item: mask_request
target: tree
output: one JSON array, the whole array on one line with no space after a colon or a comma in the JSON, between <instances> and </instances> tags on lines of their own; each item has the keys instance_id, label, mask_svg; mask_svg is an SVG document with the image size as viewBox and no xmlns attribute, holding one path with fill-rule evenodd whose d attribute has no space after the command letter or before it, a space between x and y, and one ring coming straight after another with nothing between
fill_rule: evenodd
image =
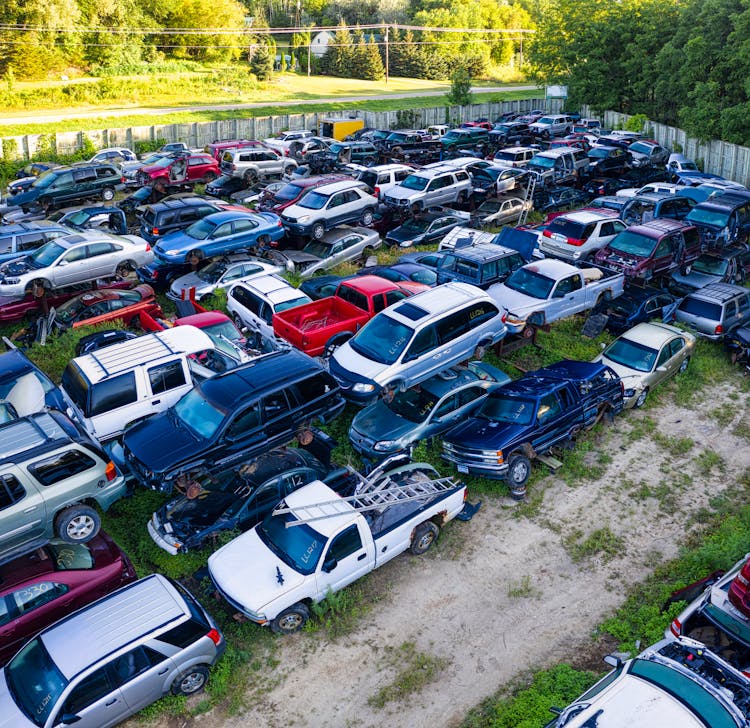
<instances>
[{"instance_id":1,"label":"tree","mask_svg":"<svg viewBox=\"0 0 750 728\"><path fill-rule=\"evenodd\" d=\"M453 106L463 106L471 104L471 78L465 67L460 66L451 74L451 89L446 98L448 105Z\"/></svg>"},{"instance_id":2,"label":"tree","mask_svg":"<svg viewBox=\"0 0 750 728\"><path fill-rule=\"evenodd\" d=\"M249 60L250 69L259 81L267 81L271 79L273 74L274 61L274 57L268 44L260 43L252 48Z\"/></svg>"},{"instance_id":3,"label":"tree","mask_svg":"<svg viewBox=\"0 0 750 728\"><path fill-rule=\"evenodd\" d=\"M367 43L366 56L366 61L364 65L364 69L365 75L362 77L368 80L382 80L385 76L385 70L379 47L375 41L375 37L371 34Z\"/></svg>"},{"instance_id":4,"label":"tree","mask_svg":"<svg viewBox=\"0 0 750 728\"><path fill-rule=\"evenodd\" d=\"M353 59L353 46L352 37L350 31L345 27L345 23L342 21L334 36L332 43L330 43L322 59L322 65L324 72L335 76L346 77L351 75L351 67Z\"/></svg>"}]
</instances>

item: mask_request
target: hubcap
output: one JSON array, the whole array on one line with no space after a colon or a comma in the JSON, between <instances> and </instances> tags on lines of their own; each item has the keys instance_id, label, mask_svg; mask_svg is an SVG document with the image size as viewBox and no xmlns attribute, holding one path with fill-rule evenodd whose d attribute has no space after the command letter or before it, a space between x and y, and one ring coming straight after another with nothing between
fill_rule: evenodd
<instances>
[{"instance_id":1,"label":"hubcap","mask_svg":"<svg viewBox=\"0 0 750 728\"><path fill-rule=\"evenodd\" d=\"M181 681L180 686L181 690L186 693L191 693L201 688L205 680L204 674L196 672L187 676Z\"/></svg>"},{"instance_id":2,"label":"hubcap","mask_svg":"<svg viewBox=\"0 0 750 728\"><path fill-rule=\"evenodd\" d=\"M434 537L433 532L429 532L424 534L417 544L419 549L425 549L429 547L433 541Z\"/></svg>"},{"instance_id":3,"label":"hubcap","mask_svg":"<svg viewBox=\"0 0 750 728\"><path fill-rule=\"evenodd\" d=\"M282 630L287 631L291 631L297 629L302 623L302 619L301 615L294 613L296 614L290 614L285 616L280 620L279 624Z\"/></svg>"},{"instance_id":4,"label":"hubcap","mask_svg":"<svg viewBox=\"0 0 750 728\"><path fill-rule=\"evenodd\" d=\"M514 465L512 472L512 477L515 482L519 482L525 478L527 473L527 468L524 462L519 462Z\"/></svg>"},{"instance_id":5,"label":"hubcap","mask_svg":"<svg viewBox=\"0 0 750 728\"><path fill-rule=\"evenodd\" d=\"M71 520L67 527L66 531L68 536L76 540L84 539L94 532L95 525L94 521L90 516L80 515Z\"/></svg>"}]
</instances>

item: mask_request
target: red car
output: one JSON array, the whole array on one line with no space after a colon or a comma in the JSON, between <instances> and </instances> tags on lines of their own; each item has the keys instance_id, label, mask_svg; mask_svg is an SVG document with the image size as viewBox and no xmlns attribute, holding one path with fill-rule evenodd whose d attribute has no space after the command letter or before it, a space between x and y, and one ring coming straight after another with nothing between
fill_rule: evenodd
<instances>
[{"instance_id":1,"label":"red car","mask_svg":"<svg viewBox=\"0 0 750 728\"><path fill-rule=\"evenodd\" d=\"M209 182L219 177L221 173L218 161L208 154L201 153L199 154L182 155L175 157L165 157L159 160L155 164L141 168L137 174L137 181L141 186L149 185L157 181L175 184L186 183Z\"/></svg>"},{"instance_id":2,"label":"red car","mask_svg":"<svg viewBox=\"0 0 750 728\"><path fill-rule=\"evenodd\" d=\"M107 288L83 293L65 302L56 309L55 322L59 327L65 329L119 320L127 327L143 313L158 317L162 316L162 310L155 296L153 288L145 283L129 290L111 289Z\"/></svg>"},{"instance_id":3,"label":"red car","mask_svg":"<svg viewBox=\"0 0 750 728\"><path fill-rule=\"evenodd\" d=\"M494 128L492 123L487 120L476 120L478 121L465 122L461 124L461 128L481 128L490 131Z\"/></svg>"},{"instance_id":4,"label":"red car","mask_svg":"<svg viewBox=\"0 0 750 728\"><path fill-rule=\"evenodd\" d=\"M70 613L137 579L132 563L109 536L101 530L98 535L86 543L71 544L60 540L52 540L45 546L0 566L0 665L6 664L26 641L41 630Z\"/></svg>"}]
</instances>

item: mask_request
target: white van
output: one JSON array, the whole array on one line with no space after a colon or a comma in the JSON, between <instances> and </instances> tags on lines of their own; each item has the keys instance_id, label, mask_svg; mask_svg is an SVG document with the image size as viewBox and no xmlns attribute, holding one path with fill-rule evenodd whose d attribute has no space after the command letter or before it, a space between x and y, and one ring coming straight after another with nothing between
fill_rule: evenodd
<instances>
[{"instance_id":1,"label":"white van","mask_svg":"<svg viewBox=\"0 0 750 728\"><path fill-rule=\"evenodd\" d=\"M193 326L183 325L109 346L71 360L63 373L61 387L74 406L74 413L90 434L103 442L120 436L127 425L168 408L193 387L194 383L236 366L237 362L218 349L207 333Z\"/></svg>"}]
</instances>

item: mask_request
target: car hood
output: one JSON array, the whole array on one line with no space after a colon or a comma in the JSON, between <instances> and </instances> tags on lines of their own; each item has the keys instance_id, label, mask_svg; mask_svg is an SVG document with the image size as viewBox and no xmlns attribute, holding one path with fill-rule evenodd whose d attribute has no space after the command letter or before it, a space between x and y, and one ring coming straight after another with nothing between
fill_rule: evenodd
<instances>
[{"instance_id":1,"label":"car hood","mask_svg":"<svg viewBox=\"0 0 750 728\"><path fill-rule=\"evenodd\" d=\"M197 273L191 272L176 279L172 284L171 289L178 292L184 290L194 288L198 291L209 288L213 288L215 284L208 283L200 278Z\"/></svg>"},{"instance_id":2,"label":"car hood","mask_svg":"<svg viewBox=\"0 0 750 728\"><path fill-rule=\"evenodd\" d=\"M712 283L718 283L722 281L722 276L703 273L697 271L693 271L688 274L683 274L679 272L672 273L673 280L694 289L698 289Z\"/></svg>"},{"instance_id":3,"label":"car hood","mask_svg":"<svg viewBox=\"0 0 750 728\"><path fill-rule=\"evenodd\" d=\"M399 186L394 186L385 193L386 198L399 199L407 199L424 194L425 190L415 190L406 188Z\"/></svg>"},{"instance_id":4,"label":"car hood","mask_svg":"<svg viewBox=\"0 0 750 728\"><path fill-rule=\"evenodd\" d=\"M158 515L163 524L169 521L176 535L183 537L213 525L229 506L237 500L238 496L232 492L212 491L201 491L197 497L191 498L184 496L171 501L158 511Z\"/></svg>"},{"instance_id":5,"label":"car hood","mask_svg":"<svg viewBox=\"0 0 750 728\"><path fill-rule=\"evenodd\" d=\"M494 284L488 289L488 293L499 306L516 315L523 315L542 308L547 304L546 300L535 298L509 288L503 284Z\"/></svg>"},{"instance_id":6,"label":"car hood","mask_svg":"<svg viewBox=\"0 0 750 728\"><path fill-rule=\"evenodd\" d=\"M146 469L159 473L170 469L173 465L200 453L202 441L195 436L167 410L127 429L123 439L124 446L134 454Z\"/></svg>"},{"instance_id":7,"label":"car hood","mask_svg":"<svg viewBox=\"0 0 750 728\"><path fill-rule=\"evenodd\" d=\"M8 261L0 265L0 274L7 276L16 276L28 273L31 269L27 257L23 257Z\"/></svg>"},{"instance_id":8,"label":"car hood","mask_svg":"<svg viewBox=\"0 0 750 728\"><path fill-rule=\"evenodd\" d=\"M353 419L351 428L374 441L396 440L410 434L419 425L393 412L380 400L359 412Z\"/></svg>"},{"instance_id":9,"label":"car hood","mask_svg":"<svg viewBox=\"0 0 750 728\"><path fill-rule=\"evenodd\" d=\"M187 234L183 231L176 231L168 234L159 240L153 248L155 254L168 255L170 250L191 250L201 243Z\"/></svg>"},{"instance_id":10,"label":"car hood","mask_svg":"<svg viewBox=\"0 0 750 728\"><path fill-rule=\"evenodd\" d=\"M609 367L620 377L626 389L634 387L652 372L641 372L625 365L615 362L604 356L600 355L593 361L600 362Z\"/></svg>"},{"instance_id":11,"label":"car hood","mask_svg":"<svg viewBox=\"0 0 750 728\"><path fill-rule=\"evenodd\" d=\"M35 724L30 721L20 712L11 696L8 688L4 669L0 675L0 705L3 708L0 712L0 728L23 728L27 727L34 728Z\"/></svg>"},{"instance_id":12,"label":"car hood","mask_svg":"<svg viewBox=\"0 0 750 728\"><path fill-rule=\"evenodd\" d=\"M477 417L470 419L451 428L444 436L444 440L460 447L475 449L502 449L527 430L529 426L509 423L504 423Z\"/></svg>"},{"instance_id":13,"label":"car hood","mask_svg":"<svg viewBox=\"0 0 750 728\"><path fill-rule=\"evenodd\" d=\"M291 568L268 549L257 534L257 527L234 539L209 557L208 566L212 580L229 599L253 612L262 613L264 608L268 603L301 585L306 577ZM280 583L279 574L284 583Z\"/></svg>"},{"instance_id":14,"label":"car hood","mask_svg":"<svg viewBox=\"0 0 750 728\"><path fill-rule=\"evenodd\" d=\"M322 259L312 254L302 251L288 250L281 253L284 259L291 261L296 264L311 264L320 262Z\"/></svg>"},{"instance_id":15,"label":"car hood","mask_svg":"<svg viewBox=\"0 0 750 728\"><path fill-rule=\"evenodd\" d=\"M369 380L383 385L384 381L378 381L388 376L388 371L394 365L389 365L371 360L361 355L352 349L349 342L346 342L333 352L333 358L339 367L352 375L352 381L358 381Z\"/></svg>"},{"instance_id":16,"label":"car hood","mask_svg":"<svg viewBox=\"0 0 750 728\"><path fill-rule=\"evenodd\" d=\"M622 269L635 268L648 258L631 254L627 254L616 251L611 251L605 248L605 255L602 256L601 260L605 262L610 266ZM601 259L597 256L597 263Z\"/></svg>"}]
</instances>

